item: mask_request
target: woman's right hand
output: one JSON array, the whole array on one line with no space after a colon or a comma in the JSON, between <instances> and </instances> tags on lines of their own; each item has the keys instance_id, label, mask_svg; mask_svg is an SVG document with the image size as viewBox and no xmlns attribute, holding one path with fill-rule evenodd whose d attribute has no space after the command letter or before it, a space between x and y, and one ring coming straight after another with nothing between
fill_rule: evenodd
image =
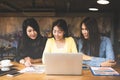
<instances>
[{"instance_id":1,"label":"woman's right hand","mask_svg":"<svg viewBox=\"0 0 120 80\"><path fill-rule=\"evenodd\" d=\"M27 68L28 67L32 65L30 61L26 61L24 64Z\"/></svg>"},{"instance_id":2,"label":"woman's right hand","mask_svg":"<svg viewBox=\"0 0 120 80\"><path fill-rule=\"evenodd\" d=\"M31 58L29 57L25 57L25 58L20 60L20 63L25 65L26 67L31 66Z\"/></svg>"},{"instance_id":3,"label":"woman's right hand","mask_svg":"<svg viewBox=\"0 0 120 80\"><path fill-rule=\"evenodd\" d=\"M116 65L116 62L113 60L109 60L101 63L101 67L112 67Z\"/></svg>"},{"instance_id":4,"label":"woman's right hand","mask_svg":"<svg viewBox=\"0 0 120 80\"><path fill-rule=\"evenodd\" d=\"M27 67L31 66L31 58L29 57L25 57L24 59L25 61L24 65Z\"/></svg>"}]
</instances>

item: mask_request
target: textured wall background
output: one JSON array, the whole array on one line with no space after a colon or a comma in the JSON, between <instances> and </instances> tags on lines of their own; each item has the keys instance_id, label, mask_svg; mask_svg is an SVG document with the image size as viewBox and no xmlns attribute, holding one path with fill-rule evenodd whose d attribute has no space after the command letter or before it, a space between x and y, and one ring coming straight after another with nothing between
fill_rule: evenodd
<instances>
[{"instance_id":1,"label":"textured wall background","mask_svg":"<svg viewBox=\"0 0 120 80\"><path fill-rule=\"evenodd\" d=\"M79 29L80 31L79 27L81 20L85 17L34 17L38 22L38 23L40 27L41 33L43 36L45 35L47 31L51 30L52 22L55 21L55 20L60 18L65 19L68 25L68 26L70 33L71 34L76 37L77 37L81 36L78 34L80 33ZM28 17L0 17L0 34L3 35L16 33L20 31L21 31L22 27L22 24L24 20L25 19ZM106 35L110 35L111 31L112 31L113 23L112 18L108 17L97 17L97 19L99 27L100 32L106 34Z\"/></svg>"}]
</instances>

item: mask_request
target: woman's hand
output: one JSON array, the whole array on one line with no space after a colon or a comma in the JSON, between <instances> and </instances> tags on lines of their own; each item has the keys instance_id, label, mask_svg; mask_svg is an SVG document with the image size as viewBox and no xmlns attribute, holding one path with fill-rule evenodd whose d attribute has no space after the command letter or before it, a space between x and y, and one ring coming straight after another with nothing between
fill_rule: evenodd
<instances>
[{"instance_id":1,"label":"woman's hand","mask_svg":"<svg viewBox=\"0 0 120 80\"><path fill-rule=\"evenodd\" d=\"M31 61L33 60L29 57L25 57L25 58L20 60L20 63L25 65L26 67L31 66Z\"/></svg>"},{"instance_id":2,"label":"woman's hand","mask_svg":"<svg viewBox=\"0 0 120 80\"><path fill-rule=\"evenodd\" d=\"M24 59L25 61L24 65L27 67L31 66L32 65L31 61L33 60L29 57L25 57Z\"/></svg>"},{"instance_id":3,"label":"woman's hand","mask_svg":"<svg viewBox=\"0 0 120 80\"><path fill-rule=\"evenodd\" d=\"M109 61L102 62L101 65L103 67L112 67L116 65L116 62L113 60L107 60Z\"/></svg>"},{"instance_id":4,"label":"woman's hand","mask_svg":"<svg viewBox=\"0 0 120 80\"><path fill-rule=\"evenodd\" d=\"M25 65L26 67L30 66L35 63L42 63L42 59L33 59L29 57L25 57L25 58L20 60L20 63Z\"/></svg>"},{"instance_id":5,"label":"woman's hand","mask_svg":"<svg viewBox=\"0 0 120 80\"><path fill-rule=\"evenodd\" d=\"M28 67L32 65L30 61L26 61L24 64L27 68Z\"/></svg>"},{"instance_id":6,"label":"woman's hand","mask_svg":"<svg viewBox=\"0 0 120 80\"><path fill-rule=\"evenodd\" d=\"M31 66L31 64L30 60L26 60L22 59L19 61L22 65L23 63L26 67Z\"/></svg>"},{"instance_id":7,"label":"woman's hand","mask_svg":"<svg viewBox=\"0 0 120 80\"><path fill-rule=\"evenodd\" d=\"M83 60L91 60L92 58L93 57L83 54Z\"/></svg>"}]
</instances>

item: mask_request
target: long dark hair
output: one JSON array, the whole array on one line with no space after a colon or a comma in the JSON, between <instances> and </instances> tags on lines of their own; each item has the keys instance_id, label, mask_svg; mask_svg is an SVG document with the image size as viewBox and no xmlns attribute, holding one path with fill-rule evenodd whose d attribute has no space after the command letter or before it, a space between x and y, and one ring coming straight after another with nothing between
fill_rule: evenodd
<instances>
[{"instance_id":1,"label":"long dark hair","mask_svg":"<svg viewBox=\"0 0 120 80\"><path fill-rule=\"evenodd\" d=\"M64 31L65 35L64 33L64 37L68 37L68 27L66 21L62 19L60 19L56 20L54 23L53 21L52 28L52 32L53 30L53 29L56 25L57 26ZM52 33L52 38L53 36L53 32Z\"/></svg>"},{"instance_id":2,"label":"long dark hair","mask_svg":"<svg viewBox=\"0 0 120 80\"><path fill-rule=\"evenodd\" d=\"M41 36L40 33L39 25L38 25L37 21L33 18L28 18L26 19L25 19L22 25L23 37L24 40L28 42L29 41L34 41L32 39L28 37L26 30L28 26L31 26L37 33L37 38L35 40L39 37Z\"/></svg>"},{"instance_id":3,"label":"long dark hair","mask_svg":"<svg viewBox=\"0 0 120 80\"><path fill-rule=\"evenodd\" d=\"M90 54L88 55L93 56L97 56L95 57L99 56L99 52L100 42L100 34L98 29L98 25L96 19L92 17L87 17L81 22L80 27L81 32L80 30L81 38L83 42L82 52L86 54L90 51ZM89 33L89 39L85 39L82 33L82 26L83 22L87 28L87 29Z\"/></svg>"}]
</instances>

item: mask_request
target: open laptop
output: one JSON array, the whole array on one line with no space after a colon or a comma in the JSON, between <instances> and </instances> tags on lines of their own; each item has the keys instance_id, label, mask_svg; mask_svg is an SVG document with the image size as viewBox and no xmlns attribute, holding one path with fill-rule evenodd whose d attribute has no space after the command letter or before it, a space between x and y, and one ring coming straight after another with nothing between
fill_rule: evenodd
<instances>
[{"instance_id":1,"label":"open laptop","mask_svg":"<svg viewBox=\"0 0 120 80\"><path fill-rule=\"evenodd\" d=\"M51 53L47 54L48 53L44 54L44 58L45 70L46 75L47 74L54 75L52 74L57 75L81 75L82 73L82 54L78 53L77 54L75 53Z\"/></svg>"}]
</instances>

